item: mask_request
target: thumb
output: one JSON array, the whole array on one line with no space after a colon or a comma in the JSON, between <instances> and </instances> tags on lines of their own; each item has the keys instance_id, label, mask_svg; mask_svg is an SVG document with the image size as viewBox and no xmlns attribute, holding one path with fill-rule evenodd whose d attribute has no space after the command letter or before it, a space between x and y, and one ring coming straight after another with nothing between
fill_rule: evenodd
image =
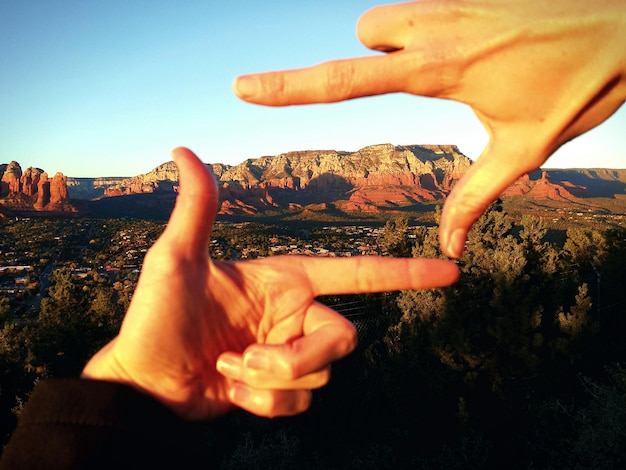
<instances>
[{"instance_id":1,"label":"thumb","mask_svg":"<svg viewBox=\"0 0 626 470\"><path fill-rule=\"evenodd\" d=\"M509 140L509 144L495 145L493 139L477 160L455 186L445 202L441 217L440 228L440 245L443 252L450 257L459 258L462 254L468 232L475 221L482 215L492 202L500 196L502 192L523 175L538 168L547 158L547 152L534 152L517 139Z\"/></svg>"},{"instance_id":2,"label":"thumb","mask_svg":"<svg viewBox=\"0 0 626 470\"><path fill-rule=\"evenodd\" d=\"M210 237L218 206L218 190L215 178L204 163L190 150L180 146L172 151L172 156L179 170L179 193L173 210L164 234L180 247L185 247L192 253L196 253L200 250L205 252Z\"/></svg>"}]
</instances>

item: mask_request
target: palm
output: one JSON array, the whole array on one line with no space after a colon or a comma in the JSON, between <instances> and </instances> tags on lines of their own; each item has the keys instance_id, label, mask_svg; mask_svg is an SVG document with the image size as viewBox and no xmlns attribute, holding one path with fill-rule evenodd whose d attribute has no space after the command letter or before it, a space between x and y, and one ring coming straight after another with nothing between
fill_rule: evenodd
<instances>
[{"instance_id":1,"label":"palm","mask_svg":"<svg viewBox=\"0 0 626 470\"><path fill-rule=\"evenodd\" d=\"M185 403L178 413L190 417L201 419L222 414L233 406L227 398L228 379L216 372L215 365L218 358L225 351L241 354L251 343L276 344L303 336L307 312L318 307L313 301L315 294L309 281L298 269L299 261L295 258L284 257L272 262L213 262L207 259L198 261L192 270L188 263L171 273L150 270L148 262L144 272L156 273L141 279L124 326L134 332L127 337L130 343L124 353L125 363L124 367L139 383L148 382L144 387L155 390L169 401ZM159 316L154 312L156 305L168 306ZM161 379L165 375L171 378L166 382ZM154 291L159 292L159 298L154 298Z\"/></svg>"}]
</instances>

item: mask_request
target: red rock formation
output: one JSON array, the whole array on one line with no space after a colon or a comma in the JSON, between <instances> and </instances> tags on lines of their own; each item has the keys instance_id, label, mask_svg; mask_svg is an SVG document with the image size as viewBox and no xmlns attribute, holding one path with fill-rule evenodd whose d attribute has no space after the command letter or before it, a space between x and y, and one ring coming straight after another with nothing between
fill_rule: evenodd
<instances>
[{"instance_id":1,"label":"red rock formation","mask_svg":"<svg viewBox=\"0 0 626 470\"><path fill-rule=\"evenodd\" d=\"M524 196L536 199L567 200L575 199L575 197L567 188L567 184L556 184L550 181L549 173L543 170L539 179L532 180L528 174L522 176L512 185L503 192L502 197Z\"/></svg>"},{"instance_id":2,"label":"red rock formation","mask_svg":"<svg viewBox=\"0 0 626 470\"><path fill-rule=\"evenodd\" d=\"M68 201L67 178L66 176L59 172L57 172L54 177L50 181L50 200L49 205L55 207L61 207Z\"/></svg>"},{"instance_id":3,"label":"red rock formation","mask_svg":"<svg viewBox=\"0 0 626 470\"><path fill-rule=\"evenodd\" d=\"M543 172L542 177L527 194L527 196L537 199L566 200L576 199L565 187L551 183L548 179L546 172Z\"/></svg>"},{"instance_id":4,"label":"red rock formation","mask_svg":"<svg viewBox=\"0 0 626 470\"><path fill-rule=\"evenodd\" d=\"M28 167L21 177L20 181L21 185L21 191L28 196L33 196L37 193L37 189L39 181L43 172L43 170L31 167Z\"/></svg>"},{"instance_id":5,"label":"red rock formation","mask_svg":"<svg viewBox=\"0 0 626 470\"><path fill-rule=\"evenodd\" d=\"M46 208L50 201L50 181L48 180L48 176L46 172L45 172L40 175L40 178L38 183L37 194L37 199L34 205L35 210L42 211Z\"/></svg>"},{"instance_id":6,"label":"red rock formation","mask_svg":"<svg viewBox=\"0 0 626 470\"><path fill-rule=\"evenodd\" d=\"M503 192L502 196L508 197L513 196L521 196L528 193L532 189L533 185L528 174L526 174L521 177L512 185Z\"/></svg>"},{"instance_id":7,"label":"red rock formation","mask_svg":"<svg viewBox=\"0 0 626 470\"><path fill-rule=\"evenodd\" d=\"M22 171L20 166L16 161L11 161L7 166L2 176L1 180L2 184L0 190L0 197L6 196L12 193L21 193L21 187L20 180L22 175Z\"/></svg>"},{"instance_id":8,"label":"red rock formation","mask_svg":"<svg viewBox=\"0 0 626 470\"><path fill-rule=\"evenodd\" d=\"M13 161L7 165L2 165L4 169L0 186L0 195L3 205L10 210L25 211L50 211L75 212L76 208L70 203L67 186L67 178L59 171L51 180L46 172L37 168L29 167L23 174L20 166L17 162Z\"/></svg>"},{"instance_id":9,"label":"red rock formation","mask_svg":"<svg viewBox=\"0 0 626 470\"><path fill-rule=\"evenodd\" d=\"M235 199L236 200L227 200L222 202L219 210L219 214L226 215L250 215L255 214L259 211L255 207L247 204L239 200Z\"/></svg>"}]
</instances>

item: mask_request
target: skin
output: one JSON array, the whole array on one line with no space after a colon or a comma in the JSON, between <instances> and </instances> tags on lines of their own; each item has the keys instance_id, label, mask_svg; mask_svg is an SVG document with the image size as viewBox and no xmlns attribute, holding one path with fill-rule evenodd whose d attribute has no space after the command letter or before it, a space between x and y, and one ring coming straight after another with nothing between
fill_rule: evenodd
<instances>
[{"instance_id":1,"label":"skin","mask_svg":"<svg viewBox=\"0 0 626 470\"><path fill-rule=\"evenodd\" d=\"M215 180L204 164L189 149L177 148L172 154L180 173L179 195L167 227L146 255L141 275L118 336L98 352L83 369L83 378L124 383L152 396L186 420L211 420L238 406L260 416L292 415L306 410L311 401L311 390L327 383L330 377L330 363L352 352L357 343L356 331L351 323L333 310L315 301L319 295L431 288L452 284L458 277L457 265L445 260L399 259L384 257L322 258L295 256L279 256L244 262L213 261L208 256L208 244L218 205L218 191Z\"/></svg>"},{"instance_id":2,"label":"skin","mask_svg":"<svg viewBox=\"0 0 626 470\"><path fill-rule=\"evenodd\" d=\"M399 92L454 100L469 105L488 132L489 142L477 161L457 184L445 202L440 225L440 241L443 252L452 257L461 257L468 231L476 220L501 193L521 176L539 167L563 144L600 124L612 115L626 99L626 0L473 0L424 0L376 7L366 12L358 21L357 34L364 45L385 55L329 61L309 68L246 75L236 78L233 87L237 96L248 102L272 106L333 102L374 95Z\"/></svg>"}]
</instances>

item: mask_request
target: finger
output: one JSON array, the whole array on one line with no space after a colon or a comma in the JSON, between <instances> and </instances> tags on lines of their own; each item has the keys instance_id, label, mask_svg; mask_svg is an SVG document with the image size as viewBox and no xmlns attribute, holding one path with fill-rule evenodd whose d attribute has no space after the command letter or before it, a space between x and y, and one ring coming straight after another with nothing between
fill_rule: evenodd
<instances>
[{"instance_id":1,"label":"finger","mask_svg":"<svg viewBox=\"0 0 626 470\"><path fill-rule=\"evenodd\" d=\"M234 381L241 382L251 387L259 389L289 390L302 389L317 389L327 384L330 378L330 367L328 366L305 375L291 379L284 378L277 375L270 370L258 369L244 366L244 355L231 352L227 352L220 355L217 362L217 370L225 377Z\"/></svg>"},{"instance_id":2,"label":"finger","mask_svg":"<svg viewBox=\"0 0 626 470\"><path fill-rule=\"evenodd\" d=\"M249 412L259 416L271 418L281 416L292 416L307 410L311 403L311 392L308 390L274 390L256 389L245 384L241 383L234 383L229 390L229 399L235 405Z\"/></svg>"},{"instance_id":3,"label":"finger","mask_svg":"<svg viewBox=\"0 0 626 470\"><path fill-rule=\"evenodd\" d=\"M330 308L318 302L312 302L306 311L302 325L302 335L294 338L294 333L292 329L281 330L281 324L276 325L268 332L265 345L254 345L247 350L244 355L244 363L246 367L257 364L258 357L268 356L267 369L277 376L292 380L322 370L335 361L344 357L356 348L358 341L356 329L347 319Z\"/></svg>"},{"instance_id":4,"label":"finger","mask_svg":"<svg viewBox=\"0 0 626 470\"><path fill-rule=\"evenodd\" d=\"M453 262L437 259L403 258L397 258L374 256L359 256L351 258L336 259L306 257L302 259L302 265L309 278L315 295L325 295L355 293L368 293L441 287L454 283L458 277L458 267Z\"/></svg>"},{"instance_id":5,"label":"finger","mask_svg":"<svg viewBox=\"0 0 626 470\"><path fill-rule=\"evenodd\" d=\"M359 97L377 95L402 91L408 74L413 72L413 66L409 70L397 62L403 58L390 55L368 57L331 61L307 68L238 76L233 83L233 90L240 99L253 103L271 106L281 106L301 104L337 102Z\"/></svg>"},{"instance_id":6,"label":"finger","mask_svg":"<svg viewBox=\"0 0 626 470\"><path fill-rule=\"evenodd\" d=\"M548 157L543 157L539 152L535 152L516 139L505 145L489 145L482 155L470 168L467 172L455 186L445 202L440 223L440 245L443 252L450 257L458 258L462 255L468 232L473 224L485 211L491 203L501 195L504 190L525 174L537 168Z\"/></svg>"},{"instance_id":7,"label":"finger","mask_svg":"<svg viewBox=\"0 0 626 470\"><path fill-rule=\"evenodd\" d=\"M357 26L357 35L362 44L370 49L387 52L402 49L407 45L407 40L408 32L412 30L419 32L416 26L420 21L418 14L418 8L422 8L423 4L416 2L404 3L376 6L365 12L359 19Z\"/></svg>"},{"instance_id":8,"label":"finger","mask_svg":"<svg viewBox=\"0 0 626 470\"><path fill-rule=\"evenodd\" d=\"M179 193L167 227L164 236L169 237L180 246L187 247L193 254L199 250L205 252L217 210L218 192L215 179L205 164L201 162L195 154L186 148L179 147L172 151L173 158L179 170Z\"/></svg>"},{"instance_id":9,"label":"finger","mask_svg":"<svg viewBox=\"0 0 626 470\"><path fill-rule=\"evenodd\" d=\"M317 302L313 302L308 308L299 331L281 329L279 325L273 327L266 337L266 343L250 345L244 352L242 357L222 355L218 364L218 370L231 378L245 382L259 388L291 389L303 387L310 388L317 388L326 384L330 377L329 365L353 351L357 344L357 335L355 327L346 319L331 309ZM222 363L233 360L227 364Z\"/></svg>"}]
</instances>

